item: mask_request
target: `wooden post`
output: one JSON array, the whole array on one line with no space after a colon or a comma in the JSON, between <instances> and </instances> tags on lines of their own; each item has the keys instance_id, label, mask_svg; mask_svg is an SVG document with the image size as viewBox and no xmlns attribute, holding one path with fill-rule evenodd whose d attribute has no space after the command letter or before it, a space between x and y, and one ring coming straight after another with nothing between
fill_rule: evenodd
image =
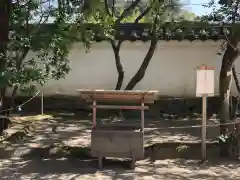
<instances>
[{"instance_id":1,"label":"wooden post","mask_svg":"<svg viewBox=\"0 0 240 180\"><path fill-rule=\"evenodd\" d=\"M141 128L143 132L144 130L144 109L141 109ZM141 106L144 107L144 102L142 99L141 104Z\"/></svg>"},{"instance_id":2,"label":"wooden post","mask_svg":"<svg viewBox=\"0 0 240 180\"><path fill-rule=\"evenodd\" d=\"M42 88L41 93L41 113L43 116L44 112L44 101L43 96L44 98L43 90Z\"/></svg>"},{"instance_id":3,"label":"wooden post","mask_svg":"<svg viewBox=\"0 0 240 180\"><path fill-rule=\"evenodd\" d=\"M103 161L102 163L103 159L101 152L99 150L98 157L98 168L101 169L103 165Z\"/></svg>"},{"instance_id":4,"label":"wooden post","mask_svg":"<svg viewBox=\"0 0 240 180\"><path fill-rule=\"evenodd\" d=\"M204 94L202 100L202 122L201 137L201 151L202 161L205 161L206 159L206 131L207 115L207 96L208 95Z\"/></svg>"},{"instance_id":5,"label":"wooden post","mask_svg":"<svg viewBox=\"0 0 240 180\"><path fill-rule=\"evenodd\" d=\"M97 127L96 126L96 106L95 108L96 104L96 100L93 100L93 109L92 116L93 121L92 124L93 122L92 127L93 128Z\"/></svg>"},{"instance_id":6,"label":"wooden post","mask_svg":"<svg viewBox=\"0 0 240 180\"><path fill-rule=\"evenodd\" d=\"M207 97L210 96L214 96L214 67L210 67L205 65L203 65L198 68L197 69L197 74L196 72L197 77L196 86L196 96L202 97L202 118L201 137L201 155L202 161L205 161L206 159L206 143L207 119Z\"/></svg>"},{"instance_id":7,"label":"wooden post","mask_svg":"<svg viewBox=\"0 0 240 180\"><path fill-rule=\"evenodd\" d=\"M143 136L143 143L144 141L144 121L145 117L144 113L144 109L141 109L141 128ZM134 155L132 158L132 169L136 168L135 167L135 160L136 162ZM144 100L141 100L141 105L143 108L144 104ZM142 148L142 152L144 155L144 148Z\"/></svg>"}]
</instances>

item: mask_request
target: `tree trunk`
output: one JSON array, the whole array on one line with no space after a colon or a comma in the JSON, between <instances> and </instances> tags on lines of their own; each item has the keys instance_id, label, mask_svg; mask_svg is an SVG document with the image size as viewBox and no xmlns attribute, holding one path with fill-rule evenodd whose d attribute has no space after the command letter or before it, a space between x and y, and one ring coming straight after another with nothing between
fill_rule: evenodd
<instances>
[{"instance_id":1,"label":"tree trunk","mask_svg":"<svg viewBox=\"0 0 240 180\"><path fill-rule=\"evenodd\" d=\"M18 86L15 86L12 92L11 98L11 102L9 114L12 115L12 111L15 110L15 98L18 90Z\"/></svg>"},{"instance_id":2,"label":"tree trunk","mask_svg":"<svg viewBox=\"0 0 240 180\"><path fill-rule=\"evenodd\" d=\"M237 90L240 96L240 86L238 78L236 69L235 65L233 65L232 70L235 83Z\"/></svg>"},{"instance_id":3,"label":"tree trunk","mask_svg":"<svg viewBox=\"0 0 240 180\"><path fill-rule=\"evenodd\" d=\"M154 36L152 38L150 47L143 61L143 62L140 67L136 74L135 74L126 87L125 90L131 90L142 80L145 75L146 70L154 54L155 50L157 46L157 38L158 37Z\"/></svg>"},{"instance_id":4,"label":"tree trunk","mask_svg":"<svg viewBox=\"0 0 240 180\"><path fill-rule=\"evenodd\" d=\"M113 49L115 58L115 62L118 73L118 78L117 83L115 89L116 90L120 90L122 86L124 78L124 72L120 57L119 52L120 52L120 48L122 43L122 41L120 41L117 43L116 41L112 40L111 39L111 44Z\"/></svg>"},{"instance_id":5,"label":"tree trunk","mask_svg":"<svg viewBox=\"0 0 240 180\"><path fill-rule=\"evenodd\" d=\"M230 120L230 94L231 87L233 74L232 71L233 65L239 54L239 52L237 48L238 42L236 39L237 38L231 38L230 42L228 44L223 56L219 79L219 83L220 103L220 123L223 124ZM221 125L220 128L220 133L221 135L226 133L227 131L227 126L225 125Z\"/></svg>"},{"instance_id":6,"label":"tree trunk","mask_svg":"<svg viewBox=\"0 0 240 180\"><path fill-rule=\"evenodd\" d=\"M0 73L4 72L5 68L6 60L6 55L8 38L9 30L9 21L11 13L11 9L12 1L10 0L1 0L0 3L0 41ZM6 90L6 88L4 84L0 84L0 97L1 109L5 108L4 107L4 101Z\"/></svg>"},{"instance_id":7,"label":"tree trunk","mask_svg":"<svg viewBox=\"0 0 240 180\"><path fill-rule=\"evenodd\" d=\"M231 69L230 71L221 70L220 75L219 85L220 99L220 123L223 124L230 120L230 92L232 81L232 73ZM227 126L223 125L221 126L220 127L220 134L226 134L227 130Z\"/></svg>"},{"instance_id":8,"label":"tree trunk","mask_svg":"<svg viewBox=\"0 0 240 180\"><path fill-rule=\"evenodd\" d=\"M228 42L226 50L223 55L221 68L220 72L219 83L220 103L220 136L225 137L227 136L225 136L228 132L228 125L224 124L229 120L230 120L230 93L232 81L233 73L232 71L233 65L238 55L239 54L237 48L236 50L237 44L237 42L233 37L230 42ZM228 147L226 147L226 143L222 144L220 144L220 157L229 156Z\"/></svg>"},{"instance_id":9,"label":"tree trunk","mask_svg":"<svg viewBox=\"0 0 240 180\"><path fill-rule=\"evenodd\" d=\"M234 120L236 117L237 113L237 109L239 101L240 91L240 86L236 70L235 63L232 68L233 77L238 93L239 94L235 97L233 98L232 96L232 100L231 115L231 120Z\"/></svg>"}]
</instances>

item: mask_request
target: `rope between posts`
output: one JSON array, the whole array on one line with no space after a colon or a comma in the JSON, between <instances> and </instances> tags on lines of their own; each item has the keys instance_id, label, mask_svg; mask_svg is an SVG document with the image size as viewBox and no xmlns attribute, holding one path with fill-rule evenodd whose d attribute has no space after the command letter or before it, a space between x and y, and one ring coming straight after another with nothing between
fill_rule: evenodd
<instances>
[{"instance_id":1,"label":"rope between posts","mask_svg":"<svg viewBox=\"0 0 240 180\"><path fill-rule=\"evenodd\" d=\"M152 128L158 130L175 129L183 129L196 128L200 128L203 126L201 125L194 125L192 126L184 126L172 127L174 126L170 127L158 128ZM217 124L210 125L206 125L206 127L216 127L226 125L234 125L240 123L240 122L231 122L227 123ZM147 129L149 128L144 128Z\"/></svg>"},{"instance_id":2,"label":"rope between posts","mask_svg":"<svg viewBox=\"0 0 240 180\"><path fill-rule=\"evenodd\" d=\"M3 112L9 111L12 110L19 108L20 108L25 105L31 101L36 97L38 96L41 91L38 91L36 94L21 104L12 108L4 109L6 110L1 110L0 113ZM196 128L200 128L203 126L201 125L194 125L190 126L179 126L175 127L177 126L173 127L175 126L160 128L153 128L159 130L174 129L183 129ZM206 127L216 127L224 125L232 125L239 124L240 122L240 121L234 121L236 122L231 122L219 124L218 122L218 124L206 125Z\"/></svg>"},{"instance_id":3,"label":"rope between posts","mask_svg":"<svg viewBox=\"0 0 240 180\"><path fill-rule=\"evenodd\" d=\"M34 99L41 91L38 91L36 94L21 104L12 108L4 109L6 110L1 110L0 113L3 112L9 111L12 110L19 108L20 108L28 103Z\"/></svg>"}]
</instances>

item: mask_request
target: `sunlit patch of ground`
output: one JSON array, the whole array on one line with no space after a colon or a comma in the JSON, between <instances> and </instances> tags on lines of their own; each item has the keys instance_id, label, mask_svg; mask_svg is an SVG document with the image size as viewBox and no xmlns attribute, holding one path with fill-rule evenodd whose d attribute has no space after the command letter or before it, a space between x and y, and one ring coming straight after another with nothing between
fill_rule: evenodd
<instances>
[{"instance_id":1,"label":"sunlit patch of ground","mask_svg":"<svg viewBox=\"0 0 240 180\"><path fill-rule=\"evenodd\" d=\"M199 179L212 180L233 180L240 179L240 166L235 162L211 162L201 165L197 162L194 161L177 159L173 160L165 159L167 160L158 160L152 163L146 160L137 163L135 170L130 170L118 162L109 163L104 169L100 170L94 168L94 163L85 161L64 159L65 158L57 159L49 159L41 160L37 159L27 160L14 158L16 159L5 160L1 160L1 179L35 179L78 180L83 179L90 180L101 179L103 180L108 179L129 180L136 179L145 180L158 179L162 180L166 179L189 180Z\"/></svg>"},{"instance_id":2,"label":"sunlit patch of ground","mask_svg":"<svg viewBox=\"0 0 240 180\"><path fill-rule=\"evenodd\" d=\"M0 169L0 179L7 179L12 180L16 179L23 180L33 179L64 180L80 180L84 179L89 180L106 180L110 179L119 180L149 180L153 179L160 180L170 179L177 180L196 180L200 179L211 180L235 180L240 179L240 163L235 161L229 161L218 159L211 159L204 164L200 164L198 160L175 159L163 158L161 160L151 161L147 159L137 162L135 170L130 170L130 161L111 160L107 159L104 163L104 167L101 171L96 168L96 160L88 157L91 123L89 120L81 120L76 117L71 116L67 117L62 117L58 116L51 120L39 120L35 121L34 130L30 136L12 142L5 151L1 150ZM179 141L184 140L195 141L200 138L196 135L195 130L186 132L182 131L170 132L166 130L162 132L155 128L164 126L155 121L147 120L146 127L146 141L156 141L156 137L166 141ZM5 158L3 153L6 153Z\"/></svg>"}]
</instances>

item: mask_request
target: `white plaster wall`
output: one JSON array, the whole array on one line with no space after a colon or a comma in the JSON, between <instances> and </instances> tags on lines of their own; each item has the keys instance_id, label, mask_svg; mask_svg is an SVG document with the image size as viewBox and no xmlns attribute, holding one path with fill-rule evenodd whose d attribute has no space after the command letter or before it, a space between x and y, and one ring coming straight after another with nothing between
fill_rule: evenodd
<instances>
[{"instance_id":1,"label":"white plaster wall","mask_svg":"<svg viewBox=\"0 0 240 180\"><path fill-rule=\"evenodd\" d=\"M148 67L144 79L134 88L141 90L158 90L161 96L195 96L196 78L196 67L203 64L216 67L215 76L215 94L218 94L218 79L221 62L221 57L217 54L221 42L208 41L204 42L200 41L195 41L192 43L188 41L181 42L173 41L168 42L160 42L156 51ZM72 69L65 79L57 81L50 80L44 87L44 95L57 94L67 94L72 95L76 94L76 89L82 88L105 89L114 89L117 81L117 71L115 65L113 52L109 43L104 42L100 43L94 44L90 52L86 54L83 47L79 44L75 44L69 56L71 62L70 65ZM125 42L122 46L120 53L125 72L124 87L139 68L148 49L150 43L134 42ZM237 59L236 69L240 71L240 61ZM233 89L235 94L237 93L234 85Z\"/></svg>"}]
</instances>

